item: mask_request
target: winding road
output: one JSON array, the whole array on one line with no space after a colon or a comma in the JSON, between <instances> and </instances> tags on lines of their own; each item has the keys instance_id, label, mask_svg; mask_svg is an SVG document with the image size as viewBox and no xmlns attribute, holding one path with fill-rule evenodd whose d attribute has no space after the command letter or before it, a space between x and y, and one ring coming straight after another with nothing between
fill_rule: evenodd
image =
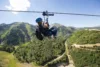
<instances>
[{"instance_id":1,"label":"winding road","mask_svg":"<svg viewBox=\"0 0 100 67\"><path fill-rule=\"evenodd\" d=\"M70 54L68 49L68 45L67 42L65 42L66 52L67 55L69 60L69 65L67 66L64 67L75 67L74 64L74 62Z\"/></svg>"}]
</instances>

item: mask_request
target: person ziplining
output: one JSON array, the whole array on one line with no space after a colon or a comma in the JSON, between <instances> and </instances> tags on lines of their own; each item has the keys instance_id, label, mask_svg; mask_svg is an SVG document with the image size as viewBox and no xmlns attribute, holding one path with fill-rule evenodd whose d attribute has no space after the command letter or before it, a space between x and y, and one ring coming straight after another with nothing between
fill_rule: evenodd
<instances>
[{"instance_id":1,"label":"person ziplining","mask_svg":"<svg viewBox=\"0 0 100 67\"><path fill-rule=\"evenodd\" d=\"M56 38L57 34L57 28L55 27L50 28L49 26L48 19L49 16L54 16L54 14L58 14L62 15L60 14L65 15L71 15L82 16L86 17L84 16L93 17L100 17L100 15L92 14L87 14L75 13L71 13L57 12L53 12L43 11L45 12L39 11L28 11L14 10L1 10L0 8L0 12L18 12L31 13L43 13L44 18L46 16L47 16L47 19L45 23L45 18L43 23L43 19L41 18L37 18L36 21L37 25L38 24L37 28L35 32L36 37L40 40L43 40L44 37Z\"/></svg>"},{"instance_id":2,"label":"person ziplining","mask_svg":"<svg viewBox=\"0 0 100 67\"><path fill-rule=\"evenodd\" d=\"M36 33L35 31L36 36L39 40L43 40L44 37L54 38L52 39L56 38L57 34L57 28L55 27L50 28L48 21L48 16L53 16L53 14L48 14L47 10L46 12L43 12L44 19L46 15L47 17L45 22L45 18L43 23L43 19L39 17L39 18L36 19L36 22L38 25L36 29Z\"/></svg>"}]
</instances>

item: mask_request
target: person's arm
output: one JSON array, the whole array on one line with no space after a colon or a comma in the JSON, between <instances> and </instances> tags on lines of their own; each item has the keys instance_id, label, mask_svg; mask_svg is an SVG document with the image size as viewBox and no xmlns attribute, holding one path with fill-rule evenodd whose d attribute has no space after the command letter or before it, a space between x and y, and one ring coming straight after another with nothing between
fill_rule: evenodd
<instances>
[{"instance_id":1,"label":"person's arm","mask_svg":"<svg viewBox=\"0 0 100 67\"><path fill-rule=\"evenodd\" d=\"M43 24L44 28L49 28L49 24L46 22L45 24L44 22L44 26Z\"/></svg>"},{"instance_id":2,"label":"person's arm","mask_svg":"<svg viewBox=\"0 0 100 67\"><path fill-rule=\"evenodd\" d=\"M49 27L50 26L48 22L45 23L48 25L48 29Z\"/></svg>"},{"instance_id":3,"label":"person's arm","mask_svg":"<svg viewBox=\"0 0 100 67\"><path fill-rule=\"evenodd\" d=\"M46 20L46 25L47 23L48 27L50 26L48 21L48 17Z\"/></svg>"}]
</instances>

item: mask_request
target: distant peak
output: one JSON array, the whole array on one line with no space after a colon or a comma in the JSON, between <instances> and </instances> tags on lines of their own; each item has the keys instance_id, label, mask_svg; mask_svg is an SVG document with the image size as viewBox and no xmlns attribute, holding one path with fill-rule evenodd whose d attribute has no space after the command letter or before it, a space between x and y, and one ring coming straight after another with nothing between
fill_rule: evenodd
<instances>
[{"instance_id":1,"label":"distant peak","mask_svg":"<svg viewBox=\"0 0 100 67\"><path fill-rule=\"evenodd\" d=\"M59 27L64 26L64 25L57 23L55 23L50 26L54 26Z\"/></svg>"}]
</instances>

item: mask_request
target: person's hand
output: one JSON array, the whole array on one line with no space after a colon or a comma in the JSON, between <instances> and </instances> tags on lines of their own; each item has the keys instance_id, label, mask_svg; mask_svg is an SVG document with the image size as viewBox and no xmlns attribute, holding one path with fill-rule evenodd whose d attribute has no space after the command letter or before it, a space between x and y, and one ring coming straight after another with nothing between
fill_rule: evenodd
<instances>
[{"instance_id":1,"label":"person's hand","mask_svg":"<svg viewBox=\"0 0 100 67\"><path fill-rule=\"evenodd\" d=\"M48 24L45 23L44 26L44 28L48 28L49 27Z\"/></svg>"}]
</instances>

